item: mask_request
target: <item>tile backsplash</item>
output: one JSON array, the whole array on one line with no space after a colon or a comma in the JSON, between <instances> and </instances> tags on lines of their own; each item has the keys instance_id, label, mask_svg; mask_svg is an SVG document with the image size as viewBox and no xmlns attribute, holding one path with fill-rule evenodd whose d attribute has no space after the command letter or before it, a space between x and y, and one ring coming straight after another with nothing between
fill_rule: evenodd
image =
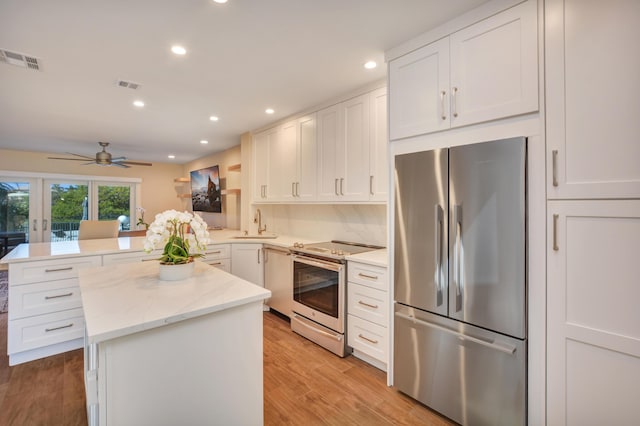
<instances>
[{"instance_id":1,"label":"tile backsplash","mask_svg":"<svg viewBox=\"0 0 640 426\"><path fill-rule=\"evenodd\" d=\"M274 233L321 241L339 240L387 246L387 205L368 205L356 204L348 205L336 204L332 205L316 204L300 204L296 205L256 205L253 210L261 208L263 223L266 223L269 231Z\"/></svg>"}]
</instances>

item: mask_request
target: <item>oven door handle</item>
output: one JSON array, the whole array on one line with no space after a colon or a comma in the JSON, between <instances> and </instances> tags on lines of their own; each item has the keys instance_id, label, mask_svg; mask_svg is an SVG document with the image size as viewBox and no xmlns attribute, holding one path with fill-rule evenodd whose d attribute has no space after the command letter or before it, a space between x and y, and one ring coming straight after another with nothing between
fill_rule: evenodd
<instances>
[{"instance_id":1,"label":"oven door handle","mask_svg":"<svg viewBox=\"0 0 640 426\"><path fill-rule=\"evenodd\" d=\"M331 262L299 255L293 255L293 261L325 269L331 270L337 272L341 272L343 268L343 264Z\"/></svg>"}]
</instances>

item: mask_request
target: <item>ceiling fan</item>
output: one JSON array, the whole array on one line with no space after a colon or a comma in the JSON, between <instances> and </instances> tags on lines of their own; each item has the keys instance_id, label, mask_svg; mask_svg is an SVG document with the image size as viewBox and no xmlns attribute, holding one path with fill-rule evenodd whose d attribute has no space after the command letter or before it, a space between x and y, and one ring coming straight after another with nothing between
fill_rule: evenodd
<instances>
[{"instance_id":1,"label":"ceiling fan","mask_svg":"<svg viewBox=\"0 0 640 426\"><path fill-rule=\"evenodd\" d=\"M110 144L107 142L97 142L102 147L102 151L96 153L95 159L87 156L71 153L67 153L67 154L76 156L81 158L72 158L50 157L47 158L51 159L63 160L82 161L90 161L83 165L96 164L102 166L115 166L124 168L128 168L132 165L148 166L152 166L152 163L126 161L126 157L120 157L112 158L111 153L107 152L106 148Z\"/></svg>"}]
</instances>

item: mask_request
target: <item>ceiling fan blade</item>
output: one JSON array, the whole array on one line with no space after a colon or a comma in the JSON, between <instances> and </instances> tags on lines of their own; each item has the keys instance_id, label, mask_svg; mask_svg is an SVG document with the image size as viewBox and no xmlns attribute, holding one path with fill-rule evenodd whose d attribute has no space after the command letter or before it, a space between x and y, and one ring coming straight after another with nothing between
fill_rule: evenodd
<instances>
[{"instance_id":1,"label":"ceiling fan blade","mask_svg":"<svg viewBox=\"0 0 640 426\"><path fill-rule=\"evenodd\" d=\"M96 158L94 157L90 157L78 154L68 152L65 154L67 154L83 158L87 160L93 160Z\"/></svg>"},{"instance_id":2,"label":"ceiling fan blade","mask_svg":"<svg viewBox=\"0 0 640 426\"><path fill-rule=\"evenodd\" d=\"M124 168L129 168L131 167L127 165L119 162L112 162L111 165L114 166Z\"/></svg>"},{"instance_id":3,"label":"ceiling fan blade","mask_svg":"<svg viewBox=\"0 0 640 426\"><path fill-rule=\"evenodd\" d=\"M137 165L144 166L152 166L152 163L139 162L129 161L124 161L124 162L117 163L120 164Z\"/></svg>"},{"instance_id":4,"label":"ceiling fan blade","mask_svg":"<svg viewBox=\"0 0 640 426\"><path fill-rule=\"evenodd\" d=\"M121 162L126 161L127 157L115 157L117 158L112 158L111 161L114 162Z\"/></svg>"},{"instance_id":5,"label":"ceiling fan blade","mask_svg":"<svg viewBox=\"0 0 640 426\"><path fill-rule=\"evenodd\" d=\"M98 164L94 161L92 161L88 162L81 165L93 165Z\"/></svg>"},{"instance_id":6,"label":"ceiling fan blade","mask_svg":"<svg viewBox=\"0 0 640 426\"><path fill-rule=\"evenodd\" d=\"M66 160L77 161L81 161L94 160L91 158L71 158L53 157L46 157L49 159Z\"/></svg>"}]
</instances>

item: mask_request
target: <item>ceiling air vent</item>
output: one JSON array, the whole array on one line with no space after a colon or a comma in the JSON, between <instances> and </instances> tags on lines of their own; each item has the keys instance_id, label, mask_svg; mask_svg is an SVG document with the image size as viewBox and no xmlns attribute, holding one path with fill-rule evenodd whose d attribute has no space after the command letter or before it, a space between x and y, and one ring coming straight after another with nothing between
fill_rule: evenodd
<instances>
[{"instance_id":1,"label":"ceiling air vent","mask_svg":"<svg viewBox=\"0 0 640 426\"><path fill-rule=\"evenodd\" d=\"M125 88L127 88L135 90L139 88L140 88L141 85L137 83L121 80L117 80L117 86Z\"/></svg>"},{"instance_id":2,"label":"ceiling air vent","mask_svg":"<svg viewBox=\"0 0 640 426\"><path fill-rule=\"evenodd\" d=\"M41 70L41 64L37 58L30 56L2 49L0 49L0 62L4 62L8 64L39 71Z\"/></svg>"}]
</instances>

